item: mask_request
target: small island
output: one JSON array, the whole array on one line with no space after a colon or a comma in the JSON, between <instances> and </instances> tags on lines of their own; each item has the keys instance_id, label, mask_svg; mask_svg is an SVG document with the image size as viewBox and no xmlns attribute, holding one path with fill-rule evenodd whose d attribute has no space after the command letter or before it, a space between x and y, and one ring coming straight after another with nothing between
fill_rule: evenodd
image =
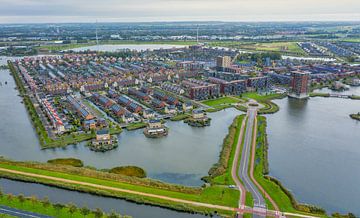
<instances>
[{"instance_id":1,"label":"small island","mask_svg":"<svg viewBox=\"0 0 360 218\"><path fill-rule=\"evenodd\" d=\"M350 114L350 117L353 119L360 121L360 112L356 114Z\"/></svg>"},{"instance_id":2,"label":"small island","mask_svg":"<svg viewBox=\"0 0 360 218\"><path fill-rule=\"evenodd\" d=\"M105 152L114 149L118 147L118 141L116 136L111 136L109 130L107 129L104 129L96 131L96 138L92 140L89 144L90 151L91 150L97 152Z\"/></svg>"},{"instance_id":3,"label":"small island","mask_svg":"<svg viewBox=\"0 0 360 218\"><path fill-rule=\"evenodd\" d=\"M147 126L144 130L144 135L149 138L157 138L165 136L167 136L168 132L168 128L162 124L161 120L156 119L152 119L148 121L148 125Z\"/></svg>"},{"instance_id":4,"label":"small island","mask_svg":"<svg viewBox=\"0 0 360 218\"><path fill-rule=\"evenodd\" d=\"M193 110L192 115L192 116L184 121L186 123L191 126L196 127L201 127L210 126L210 124L211 118L207 117L204 111L202 110Z\"/></svg>"}]
</instances>

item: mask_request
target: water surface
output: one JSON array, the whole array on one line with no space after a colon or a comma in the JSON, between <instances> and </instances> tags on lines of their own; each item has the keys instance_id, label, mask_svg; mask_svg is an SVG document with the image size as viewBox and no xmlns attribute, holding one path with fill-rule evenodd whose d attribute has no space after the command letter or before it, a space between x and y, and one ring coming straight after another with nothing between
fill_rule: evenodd
<instances>
[{"instance_id":1,"label":"water surface","mask_svg":"<svg viewBox=\"0 0 360 218\"><path fill-rule=\"evenodd\" d=\"M344 213L350 211L360 216L360 122L349 118L349 114L360 112L360 101L344 99L315 97L307 100L284 99L275 101L280 107L280 112L267 116L268 121L269 154L270 174L279 180L294 193L296 198L301 202L309 203L321 206L330 212L338 211ZM354 92L360 91L358 87Z\"/></svg>"}]
</instances>

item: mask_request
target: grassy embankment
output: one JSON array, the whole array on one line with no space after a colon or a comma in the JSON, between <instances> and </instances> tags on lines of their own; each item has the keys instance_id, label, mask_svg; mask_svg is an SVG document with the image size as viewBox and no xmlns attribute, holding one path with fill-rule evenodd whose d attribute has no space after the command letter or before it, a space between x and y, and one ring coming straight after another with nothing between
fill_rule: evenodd
<instances>
[{"instance_id":1,"label":"grassy embankment","mask_svg":"<svg viewBox=\"0 0 360 218\"><path fill-rule=\"evenodd\" d=\"M245 93L240 97L248 99L253 99L264 106L264 107L260 109L258 113L261 114L272 114L277 112L278 110L279 112L279 106L272 102L271 100L284 98L287 95L283 94L275 94L261 95L255 92L247 92L249 93Z\"/></svg>"},{"instance_id":2,"label":"grassy embankment","mask_svg":"<svg viewBox=\"0 0 360 218\"><path fill-rule=\"evenodd\" d=\"M50 148L60 147L64 147L71 144L76 144L80 142L89 140L95 138L95 133L85 133L77 134L75 133L63 135L56 138L50 138L34 106L30 97L27 93L21 78L19 74L12 63L8 61L8 65L11 73L12 74L18 89L20 95L23 99L24 104L28 112L29 116L36 131L39 139L40 144L43 149ZM109 129L111 134L117 134L122 132L122 128L117 127Z\"/></svg>"},{"instance_id":3,"label":"grassy embankment","mask_svg":"<svg viewBox=\"0 0 360 218\"><path fill-rule=\"evenodd\" d=\"M126 127L127 130L129 131L145 128L147 125L147 123L141 122L137 123L132 123L127 126Z\"/></svg>"},{"instance_id":4,"label":"grassy embankment","mask_svg":"<svg viewBox=\"0 0 360 218\"><path fill-rule=\"evenodd\" d=\"M241 115L236 117L230 127L229 126L229 131L228 135L224 138L223 145L218 162L209 170L209 176L202 178L206 181L214 185L236 185L232 178L231 174L231 170L234 158L237 142L239 139L241 126L245 115Z\"/></svg>"},{"instance_id":5,"label":"grassy embankment","mask_svg":"<svg viewBox=\"0 0 360 218\"><path fill-rule=\"evenodd\" d=\"M282 211L293 212L299 212L315 214L325 216L325 211L321 208L311 205L299 204L296 200L292 193L285 188L279 181L272 177L268 176L269 171L268 162L268 144L266 132L266 118L262 116L259 116L258 119L257 133L256 146L255 161L254 172L254 177L258 182L266 191L272 198L280 208Z\"/></svg>"},{"instance_id":6,"label":"grassy embankment","mask_svg":"<svg viewBox=\"0 0 360 218\"><path fill-rule=\"evenodd\" d=\"M234 107L234 103L235 104L243 101L234 97L230 97L228 96L226 97L222 97L215 99L205 100L200 103L202 103L208 106L212 107L212 109L208 109L207 112L216 112L227 108Z\"/></svg>"},{"instance_id":7,"label":"grassy embankment","mask_svg":"<svg viewBox=\"0 0 360 218\"><path fill-rule=\"evenodd\" d=\"M94 184L100 184L110 187L114 187L143 192L150 193L182 199L227 206L236 207L239 194L237 190L231 189L224 186L213 185L205 188L192 188L176 185L168 184L157 181L124 176L111 173L97 171L92 169L67 166L63 166L51 164L27 163L12 162L4 160L0 162L0 167L43 175L54 176L52 177L68 179L75 181L82 181ZM81 185L66 183L62 183L57 181L8 173L1 172L2 176L12 179L16 179L47 184L64 188L92 193L102 195L121 198L139 203L156 205L183 211L192 212L198 212L206 214L214 213L215 209L211 209L175 203L155 198L140 196L127 193L109 191ZM219 162L217 165L223 169L227 167L226 157L229 157L229 146L225 146L221 154ZM225 214L232 214L232 212L226 211L220 211ZM229 179L229 185L231 180Z\"/></svg>"},{"instance_id":8,"label":"grassy embankment","mask_svg":"<svg viewBox=\"0 0 360 218\"><path fill-rule=\"evenodd\" d=\"M310 95L310 97L330 97L330 94L328 93L324 93L312 92L308 95Z\"/></svg>"},{"instance_id":9,"label":"grassy embankment","mask_svg":"<svg viewBox=\"0 0 360 218\"><path fill-rule=\"evenodd\" d=\"M76 207L74 204L70 203L66 205L58 203L51 203L48 198L39 199L34 196L30 197L26 197L21 194L17 196L10 194L4 194L0 189L0 204L8 207L25 211L33 212L38 214L45 215L58 218L66 218L70 217L77 218L113 218L130 217L128 216L122 216L116 213L106 214L100 209L93 210L93 211L86 207L80 208ZM0 217L9 218L14 216L4 215L0 214Z\"/></svg>"}]
</instances>

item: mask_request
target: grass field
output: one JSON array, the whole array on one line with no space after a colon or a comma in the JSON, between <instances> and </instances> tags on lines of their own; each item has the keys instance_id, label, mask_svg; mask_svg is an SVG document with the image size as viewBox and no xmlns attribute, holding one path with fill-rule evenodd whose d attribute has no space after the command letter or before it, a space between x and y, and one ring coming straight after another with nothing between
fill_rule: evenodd
<instances>
[{"instance_id":1,"label":"grass field","mask_svg":"<svg viewBox=\"0 0 360 218\"><path fill-rule=\"evenodd\" d=\"M163 45L161 44L178 45L182 45L186 46L189 45L193 45L197 43L196 41L143 41L123 40L106 40L104 41L100 41L101 46L102 45L135 45L152 44L156 44ZM54 51L68 50L82 47L86 47L96 45L96 41L91 41L87 43L72 44L68 44L50 45L41 45L41 46L37 48L40 49Z\"/></svg>"},{"instance_id":2,"label":"grass field","mask_svg":"<svg viewBox=\"0 0 360 218\"><path fill-rule=\"evenodd\" d=\"M268 43L263 43L245 44L241 46L244 49L256 51L273 52L290 53L294 54L305 55L305 52L298 46L296 42L272 42Z\"/></svg>"},{"instance_id":3,"label":"grass field","mask_svg":"<svg viewBox=\"0 0 360 218\"><path fill-rule=\"evenodd\" d=\"M216 108L216 107L220 107L226 105L230 105L236 103L238 103L242 100L230 97L222 97L220 98L207 100L200 102L207 105L208 106Z\"/></svg>"},{"instance_id":4,"label":"grass field","mask_svg":"<svg viewBox=\"0 0 360 218\"><path fill-rule=\"evenodd\" d=\"M284 97L284 95L280 94L273 94L261 95L256 92L250 92L242 94L242 97L245 98L253 99L259 102L267 101L280 98Z\"/></svg>"}]
</instances>

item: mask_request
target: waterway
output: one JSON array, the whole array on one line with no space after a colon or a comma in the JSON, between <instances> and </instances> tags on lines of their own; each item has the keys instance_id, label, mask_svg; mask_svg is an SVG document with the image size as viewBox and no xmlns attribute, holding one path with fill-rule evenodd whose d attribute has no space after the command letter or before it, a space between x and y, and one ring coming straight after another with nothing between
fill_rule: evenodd
<instances>
[{"instance_id":1,"label":"waterway","mask_svg":"<svg viewBox=\"0 0 360 218\"><path fill-rule=\"evenodd\" d=\"M86 165L93 166L100 169L109 168L126 165L135 165L144 168L147 172L149 177L169 182L193 186L198 186L202 185L201 177L206 176L208 171L211 167L218 159L222 144L224 138L228 132L228 128L235 117L242 113L234 109L228 109L217 113L213 113L209 115L212 119L212 123L210 127L200 128L191 127L181 121L177 122L168 121L165 125L169 127L169 135L163 138L153 139L146 138L142 132L144 130L129 131L125 131L119 135L119 146L117 149L103 153L97 153L89 150L83 142L78 145L71 145L65 148L41 150L39 144L36 134L29 119L25 108L21 101L15 86L14 80L7 70L2 70L0 73L0 81L4 82L0 89L0 118L1 122L0 129L0 155L16 160L27 161L36 161L45 162L50 159L65 157L72 157L82 159ZM3 84L7 81L7 85Z\"/></svg>"},{"instance_id":2,"label":"waterway","mask_svg":"<svg viewBox=\"0 0 360 218\"><path fill-rule=\"evenodd\" d=\"M89 46L71 49L69 49L77 52L80 51L92 50L93 51L107 51L112 52L120 50L128 49L131 50L142 51L149 50L162 49L181 48L185 47L187 46L180 45L160 44L138 44L130 45L99 45Z\"/></svg>"},{"instance_id":3,"label":"waterway","mask_svg":"<svg viewBox=\"0 0 360 218\"><path fill-rule=\"evenodd\" d=\"M34 183L28 183L4 179L0 179L0 186L4 193L11 193L15 195L23 194L26 196L36 196L39 200L48 197L52 203L58 203L67 204L72 203L79 207L83 207L85 206L93 210L97 208L101 208L105 212L109 213L114 211L123 215L129 215L135 218L158 218L162 217L183 218L200 218L205 216L195 214L183 213L158 207L137 204L128 202L124 200L112 198L103 197L75 191L71 191L43 185Z\"/></svg>"},{"instance_id":4,"label":"waterway","mask_svg":"<svg viewBox=\"0 0 360 218\"><path fill-rule=\"evenodd\" d=\"M283 99L274 101L280 106L280 112L267 116L268 122L269 156L270 171L271 175L279 179L287 188L291 190L297 199L302 202L318 205L330 212L338 211L343 213L350 212L360 215L360 122L349 118L349 114L360 112L360 101L345 99L316 97L308 100ZM360 87L352 89L351 94L359 93Z\"/></svg>"}]
</instances>

